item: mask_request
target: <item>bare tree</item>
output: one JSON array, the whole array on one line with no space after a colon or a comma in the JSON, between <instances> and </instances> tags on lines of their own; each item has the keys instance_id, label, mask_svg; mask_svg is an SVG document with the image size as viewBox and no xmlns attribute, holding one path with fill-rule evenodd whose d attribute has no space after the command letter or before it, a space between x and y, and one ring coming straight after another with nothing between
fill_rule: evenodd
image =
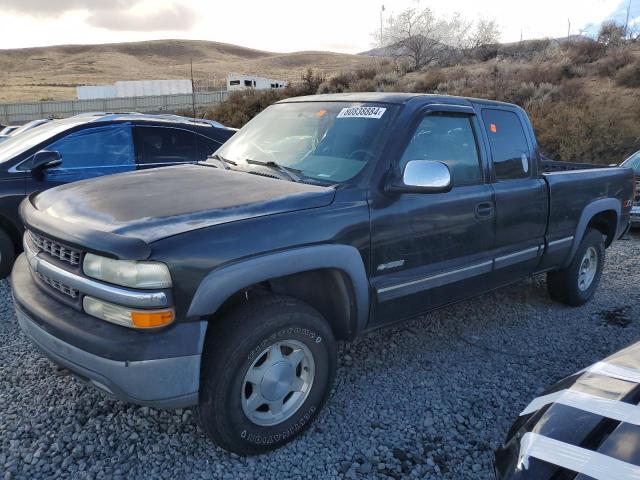
<instances>
[{"instance_id":1,"label":"bare tree","mask_svg":"<svg viewBox=\"0 0 640 480\"><path fill-rule=\"evenodd\" d=\"M409 8L396 15L390 15L383 30L383 43L391 56L405 58L409 61L411 68L416 70L439 62L456 54L458 50L480 46L496 42L499 37L499 30L495 21L481 20L475 23L466 21L460 14L455 14L448 18L438 18L430 8Z\"/></svg>"},{"instance_id":2,"label":"bare tree","mask_svg":"<svg viewBox=\"0 0 640 480\"><path fill-rule=\"evenodd\" d=\"M500 29L496 21L491 19L480 19L474 24L468 37L467 48L472 49L477 49L489 45L498 43L500 39L501 33Z\"/></svg>"},{"instance_id":3,"label":"bare tree","mask_svg":"<svg viewBox=\"0 0 640 480\"><path fill-rule=\"evenodd\" d=\"M303 93L307 95L312 95L317 93L319 87L326 79L326 75L322 73L315 73L312 68L308 68L306 72L301 76Z\"/></svg>"},{"instance_id":4,"label":"bare tree","mask_svg":"<svg viewBox=\"0 0 640 480\"><path fill-rule=\"evenodd\" d=\"M597 40L600 43L608 47L615 47L620 45L624 42L627 32L627 28L623 25L621 25L612 20L606 22L601 25Z\"/></svg>"},{"instance_id":5,"label":"bare tree","mask_svg":"<svg viewBox=\"0 0 640 480\"><path fill-rule=\"evenodd\" d=\"M409 8L396 15L389 16L386 27L383 31L384 44L389 48L393 56L400 57L406 57L410 62L412 68L419 69L439 58L446 49L446 45L440 40L446 28L444 21L437 18L429 8L422 9Z\"/></svg>"}]
</instances>

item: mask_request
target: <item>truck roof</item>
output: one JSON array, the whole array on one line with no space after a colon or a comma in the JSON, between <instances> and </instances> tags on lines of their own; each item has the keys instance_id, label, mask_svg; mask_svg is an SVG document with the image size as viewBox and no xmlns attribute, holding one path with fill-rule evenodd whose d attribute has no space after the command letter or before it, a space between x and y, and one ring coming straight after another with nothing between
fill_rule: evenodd
<instances>
[{"instance_id":1,"label":"truck roof","mask_svg":"<svg viewBox=\"0 0 640 480\"><path fill-rule=\"evenodd\" d=\"M403 104L415 98L423 98L426 103L443 103L465 105L471 105L472 102L490 105L516 106L512 104L490 100L455 96L415 93L383 92L359 92L355 93L343 93L315 95L287 98L277 103L304 102L331 101L356 102L375 102L395 104Z\"/></svg>"}]
</instances>

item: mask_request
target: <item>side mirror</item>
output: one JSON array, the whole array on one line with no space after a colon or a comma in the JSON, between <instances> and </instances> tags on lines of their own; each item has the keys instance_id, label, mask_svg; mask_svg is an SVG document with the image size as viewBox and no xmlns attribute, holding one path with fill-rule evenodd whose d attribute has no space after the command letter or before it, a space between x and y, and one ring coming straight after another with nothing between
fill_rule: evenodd
<instances>
[{"instance_id":1,"label":"side mirror","mask_svg":"<svg viewBox=\"0 0 640 480\"><path fill-rule=\"evenodd\" d=\"M54 167L59 166L62 162L62 158L61 154L57 151L41 150L34 155L32 159L32 163L31 170L32 173L41 174L43 170Z\"/></svg>"},{"instance_id":2,"label":"side mirror","mask_svg":"<svg viewBox=\"0 0 640 480\"><path fill-rule=\"evenodd\" d=\"M390 192L419 193L440 193L450 191L452 187L451 182L451 174L448 166L440 161L417 160L412 160L407 163L402 174L402 178L392 178L387 184L385 190Z\"/></svg>"}]
</instances>

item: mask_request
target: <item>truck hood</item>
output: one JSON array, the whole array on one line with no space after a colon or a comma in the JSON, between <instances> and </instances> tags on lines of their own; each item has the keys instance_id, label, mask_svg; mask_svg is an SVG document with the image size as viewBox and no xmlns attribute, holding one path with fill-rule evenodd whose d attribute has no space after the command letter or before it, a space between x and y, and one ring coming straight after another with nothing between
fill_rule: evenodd
<instances>
[{"instance_id":1,"label":"truck hood","mask_svg":"<svg viewBox=\"0 0 640 480\"><path fill-rule=\"evenodd\" d=\"M34 207L48 216L83 228L126 236L136 237L148 243L188 231L240 220L325 206L333 201L335 190L330 188L270 178L243 172L225 170L199 165L183 165L139 171L109 176L69 184L45 191L33 199Z\"/></svg>"}]
</instances>

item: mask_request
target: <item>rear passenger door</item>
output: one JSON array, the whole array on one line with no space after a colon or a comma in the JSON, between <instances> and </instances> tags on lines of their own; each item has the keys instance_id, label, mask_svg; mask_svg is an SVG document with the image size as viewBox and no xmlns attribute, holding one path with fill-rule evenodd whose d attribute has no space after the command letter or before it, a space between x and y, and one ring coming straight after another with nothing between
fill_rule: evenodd
<instances>
[{"instance_id":1,"label":"rear passenger door","mask_svg":"<svg viewBox=\"0 0 640 480\"><path fill-rule=\"evenodd\" d=\"M526 133L526 120L519 109L493 107L483 108L481 113L492 159L492 183L496 205L496 228L494 278L498 284L510 282L526 276L534 272L542 255L547 218L547 188L537 169L535 145L532 140Z\"/></svg>"},{"instance_id":2,"label":"rear passenger door","mask_svg":"<svg viewBox=\"0 0 640 480\"><path fill-rule=\"evenodd\" d=\"M134 132L136 151L136 157L138 169L143 169L187 163L195 163L198 159L198 148L196 142L196 134L191 131L172 127L158 126L136 126Z\"/></svg>"}]
</instances>

